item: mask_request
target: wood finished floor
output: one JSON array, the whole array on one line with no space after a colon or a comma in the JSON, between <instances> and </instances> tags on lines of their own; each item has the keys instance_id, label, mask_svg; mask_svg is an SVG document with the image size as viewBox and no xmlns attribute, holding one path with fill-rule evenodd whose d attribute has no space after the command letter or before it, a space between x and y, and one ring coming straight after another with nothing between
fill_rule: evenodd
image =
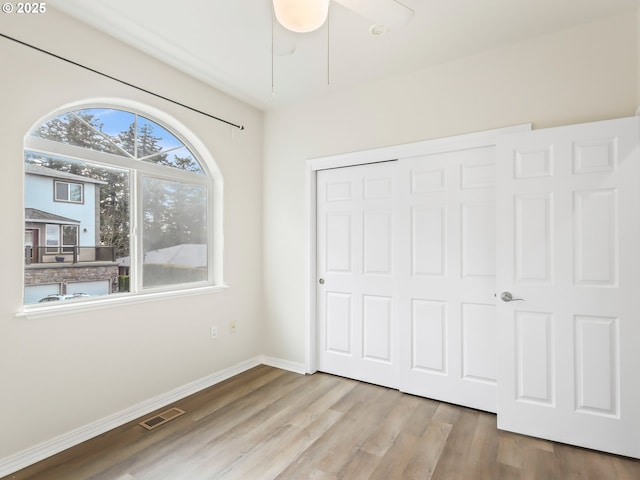
<instances>
[{"instance_id":1,"label":"wood finished floor","mask_svg":"<svg viewBox=\"0 0 640 480\"><path fill-rule=\"evenodd\" d=\"M394 390L324 374L303 376L266 366L260 366L172 405L188 412L151 432L132 422L5 478L25 480L199 480L204 479L277 480L396 479L475 480L479 479L640 480L640 461L586 450L496 430L496 415L400 393Z\"/></svg>"}]
</instances>

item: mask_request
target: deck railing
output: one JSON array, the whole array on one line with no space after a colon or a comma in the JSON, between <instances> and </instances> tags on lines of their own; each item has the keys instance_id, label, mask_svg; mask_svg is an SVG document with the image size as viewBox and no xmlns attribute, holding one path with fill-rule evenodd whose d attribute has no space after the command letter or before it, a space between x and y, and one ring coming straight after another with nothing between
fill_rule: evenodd
<instances>
[{"instance_id":1,"label":"deck railing","mask_svg":"<svg viewBox=\"0 0 640 480\"><path fill-rule=\"evenodd\" d=\"M71 246L65 247L25 246L25 265L36 264L63 263L72 264L96 262L115 262L115 248L108 246Z\"/></svg>"}]
</instances>

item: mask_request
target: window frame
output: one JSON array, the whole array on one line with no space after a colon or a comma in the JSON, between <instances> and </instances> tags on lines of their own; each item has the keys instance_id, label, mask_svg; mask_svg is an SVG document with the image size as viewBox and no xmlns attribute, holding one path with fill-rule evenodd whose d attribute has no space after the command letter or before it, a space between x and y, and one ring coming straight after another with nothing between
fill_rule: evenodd
<instances>
[{"instance_id":1,"label":"window frame","mask_svg":"<svg viewBox=\"0 0 640 480\"><path fill-rule=\"evenodd\" d=\"M60 230L60 247L62 253L74 253L75 247L79 246L79 226L71 224L62 224ZM65 238L66 236L65 229L72 229L75 231L74 235L75 239L75 243L71 244L65 243Z\"/></svg>"},{"instance_id":2,"label":"window frame","mask_svg":"<svg viewBox=\"0 0 640 480\"><path fill-rule=\"evenodd\" d=\"M53 224L47 223L45 226L45 254L68 253L73 253L75 247L79 245L79 229L78 225L70 224ZM65 236L65 228L73 228L75 231L75 244L68 244L64 242ZM56 244L49 244L49 232L55 228Z\"/></svg>"},{"instance_id":3,"label":"window frame","mask_svg":"<svg viewBox=\"0 0 640 480\"><path fill-rule=\"evenodd\" d=\"M73 103L48 114L37 122L24 134L24 150L47 155L52 155L111 168L126 169L130 174L130 233L131 237L130 256L138 260L131 262L130 275L133 280L130 285L132 291L115 295L108 295L81 302L60 302L55 305L24 305L17 316L36 317L50 316L50 311L67 310L90 310L107 307L114 304L145 302L162 298L170 298L224 291L228 287L223 280L223 178L217 165L205 144L185 126L172 116L160 110L134 101L119 99L98 99ZM208 196L206 204L207 224L207 279L202 281L142 288L142 236L137 233L142 227L142 181L145 176L171 181L183 181L189 184L201 184L207 186ZM191 152L204 172L198 174L148 162L31 136L30 132L44 123L66 113L83 109L109 109L122 110L142 116L164 128L182 142Z\"/></svg>"},{"instance_id":4,"label":"window frame","mask_svg":"<svg viewBox=\"0 0 640 480\"><path fill-rule=\"evenodd\" d=\"M60 249L60 235L61 229L59 224L45 224L45 253L50 254L59 253ZM55 238L56 244L50 244L50 240ZM55 232L52 231L55 229Z\"/></svg>"},{"instance_id":5,"label":"window frame","mask_svg":"<svg viewBox=\"0 0 640 480\"><path fill-rule=\"evenodd\" d=\"M71 182L62 180L54 180L54 201L57 202L79 204L84 204L84 184L75 182ZM72 200L71 190L72 186L76 186L80 187L80 200ZM62 185L66 185L67 199L58 198L58 187Z\"/></svg>"}]
</instances>

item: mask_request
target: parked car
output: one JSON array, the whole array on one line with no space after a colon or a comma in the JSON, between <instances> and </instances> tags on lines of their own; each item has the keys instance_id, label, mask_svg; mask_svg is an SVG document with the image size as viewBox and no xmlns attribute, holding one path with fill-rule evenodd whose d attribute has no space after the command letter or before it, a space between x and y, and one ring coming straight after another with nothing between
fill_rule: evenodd
<instances>
[{"instance_id":1,"label":"parked car","mask_svg":"<svg viewBox=\"0 0 640 480\"><path fill-rule=\"evenodd\" d=\"M67 294L52 294L48 295L40 300L39 299L39 303L55 301L59 301L66 300L83 298L90 297L90 294L83 293L77 292L79 293Z\"/></svg>"}]
</instances>

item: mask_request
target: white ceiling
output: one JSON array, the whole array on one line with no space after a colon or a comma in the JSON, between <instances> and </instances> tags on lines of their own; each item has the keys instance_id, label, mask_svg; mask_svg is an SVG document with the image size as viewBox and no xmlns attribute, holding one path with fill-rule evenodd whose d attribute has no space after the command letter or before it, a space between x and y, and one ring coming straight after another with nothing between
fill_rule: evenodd
<instances>
[{"instance_id":1,"label":"white ceiling","mask_svg":"<svg viewBox=\"0 0 640 480\"><path fill-rule=\"evenodd\" d=\"M276 53L272 57L272 17L271 0L49 0L48 4L161 60L261 109L274 108L321 93L420 69L605 17L638 9L640 0L386 0L391 2L398 1L416 12L408 26L391 30L384 36L374 36L368 31L373 23L384 23L384 19L367 19L335 2L331 4L328 36L326 23L319 31L305 34L289 33L276 24L274 28L273 47ZM293 54L282 54L294 48Z\"/></svg>"}]
</instances>

